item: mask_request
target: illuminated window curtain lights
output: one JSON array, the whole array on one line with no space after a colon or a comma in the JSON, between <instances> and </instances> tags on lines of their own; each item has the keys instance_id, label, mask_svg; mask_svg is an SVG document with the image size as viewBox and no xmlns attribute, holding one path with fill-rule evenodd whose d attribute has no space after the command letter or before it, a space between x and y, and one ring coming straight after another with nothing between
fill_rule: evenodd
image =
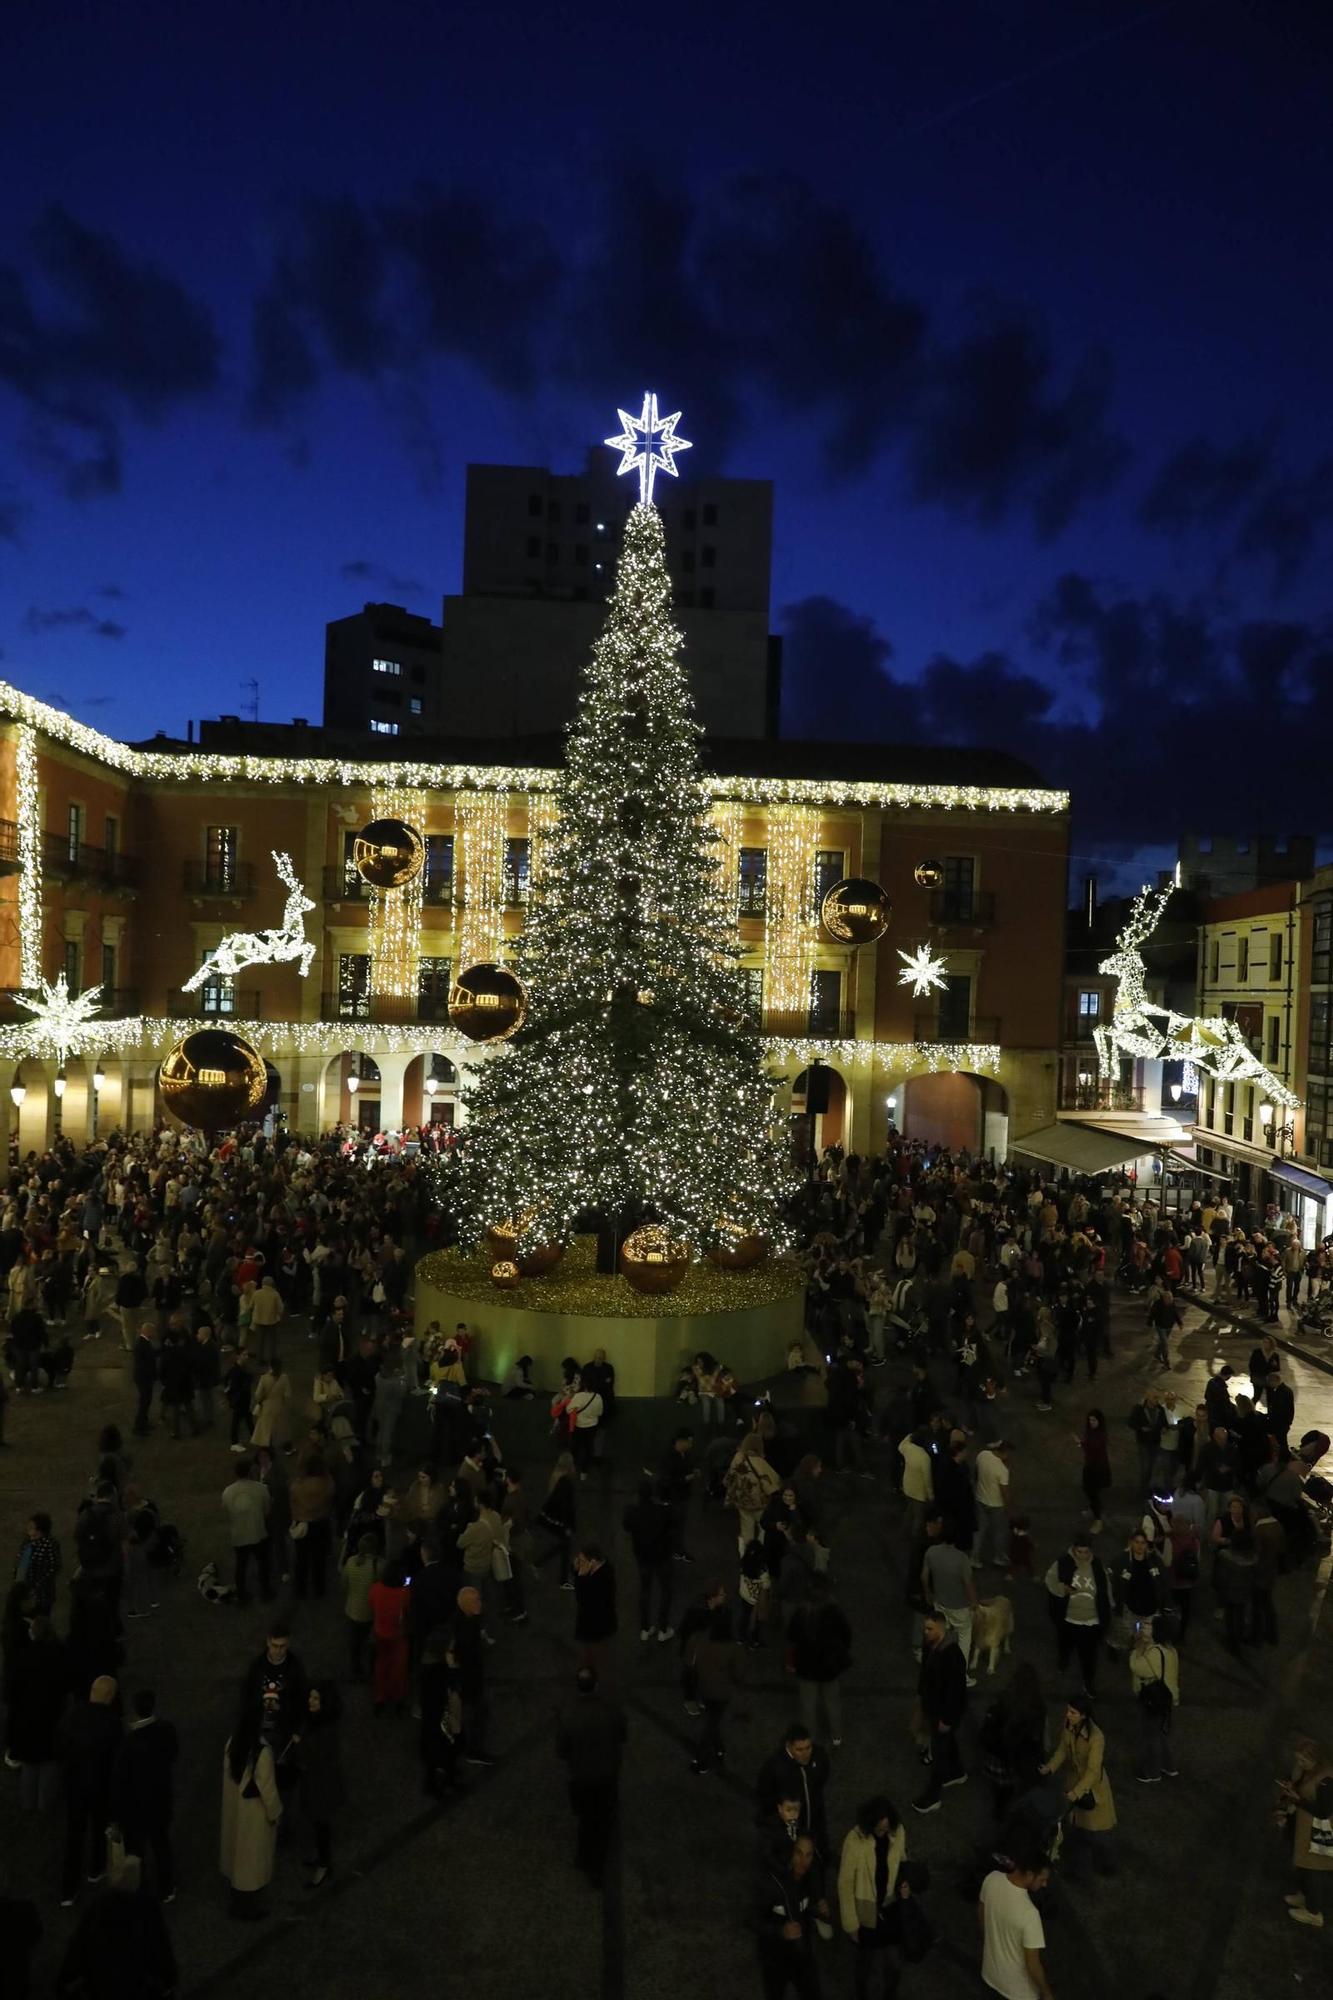
<instances>
[{"instance_id":1,"label":"illuminated window curtain lights","mask_svg":"<svg viewBox=\"0 0 1333 2000\"><path fill-rule=\"evenodd\" d=\"M424 871L420 869L411 880L398 888L382 889L370 883L369 932L370 977L368 990L373 998L406 1004L415 999L417 992ZM399 819L419 830L426 802L423 793L396 786L376 788L372 793L371 812L372 820Z\"/></svg>"},{"instance_id":2,"label":"illuminated window curtain lights","mask_svg":"<svg viewBox=\"0 0 1333 2000\"><path fill-rule=\"evenodd\" d=\"M504 937L504 902L503 869L508 817L508 793L491 790L461 794L455 803L462 858L462 905L458 928L458 968L463 969L480 962L495 962L500 958Z\"/></svg>"},{"instance_id":3,"label":"illuminated window curtain lights","mask_svg":"<svg viewBox=\"0 0 1333 2000\"><path fill-rule=\"evenodd\" d=\"M532 792L528 798L529 880L529 900L542 893L548 871L550 852L550 842L555 831L558 815L557 803L554 795L548 792Z\"/></svg>"},{"instance_id":4,"label":"illuminated window curtain lights","mask_svg":"<svg viewBox=\"0 0 1333 2000\"><path fill-rule=\"evenodd\" d=\"M710 816L718 835L717 857L719 862L718 885L728 924L737 922L739 903L739 857L743 827L743 809L736 799L721 799L714 804Z\"/></svg>"},{"instance_id":5,"label":"illuminated window curtain lights","mask_svg":"<svg viewBox=\"0 0 1333 2000\"><path fill-rule=\"evenodd\" d=\"M816 854L819 840L819 815L807 807L784 805L773 808L768 816L765 952L766 972L765 1021L775 1032L797 1032L808 1023L815 949L815 931L813 899Z\"/></svg>"},{"instance_id":6,"label":"illuminated window curtain lights","mask_svg":"<svg viewBox=\"0 0 1333 2000\"><path fill-rule=\"evenodd\" d=\"M24 725L17 732L16 755L18 854L21 867L19 882L20 984L24 989L37 990L43 971L42 904L42 849L36 737L34 728Z\"/></svg>"}]
</instances>

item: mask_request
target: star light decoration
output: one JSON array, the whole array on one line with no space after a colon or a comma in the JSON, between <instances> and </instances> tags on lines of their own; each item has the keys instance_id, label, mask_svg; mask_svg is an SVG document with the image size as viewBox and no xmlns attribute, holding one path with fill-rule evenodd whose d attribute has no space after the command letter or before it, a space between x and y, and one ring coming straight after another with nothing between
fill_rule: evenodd
<instances>
[{"instance_id":1,"label":"star light decoration","mask_svg":"<svg viewBox=\"0 0 1333 2000\"><path fill-rule=\"evenodd\" d=\"M917 997L926 996L933 987L942 990L946 987L947 960L933 957L929 944L921 944L913 954L900 950L898 954L905 964L898 976L900 985L909 986Z\"/></svg>"},{"instance_id":2,"label":"star light decoration","mask_svg":"<svg viewBox=\"0 0 1333 2000\"><path fill-rule=\"evenodd\" d=\"M638 469L641 504L652 505L654 480L658 469L673 477L679 477L673 458L677 452L692 448L691 442L675 435L675 427L681 418L680 410L665 418L659 418L656 393L645 392L641 416L636 418L622 408L617 411L623 427L620 435L608 438L603 442L623 452L617 475Z\"/></svg>"},{"instance_id":3,"label":"star light decoration","mask_svg":"<svg viewBox=\"0 0 1333 2000\"><path fill-rule=\"evenodd\" d=\"M83 1031L97 1012L101 989L99 984L75 996L69 994L66 974L62 971L54 984L40 979L41 999L30 999L16 994L15 1002L35 1017L25 1031L34 1044L45 1043L54 1048L62 1065L69 1049L81 1040Z\"/></svg>"}]
</instances>

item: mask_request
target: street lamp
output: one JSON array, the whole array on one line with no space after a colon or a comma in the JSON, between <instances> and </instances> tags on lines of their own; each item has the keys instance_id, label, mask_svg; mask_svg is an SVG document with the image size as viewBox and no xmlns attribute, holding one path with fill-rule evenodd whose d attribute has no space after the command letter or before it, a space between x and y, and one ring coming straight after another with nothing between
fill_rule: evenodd
<instances>
[{"instance_id":1,"label":"street lamp","mask_svg":"<svg viewBox=\"0 0 1333 2000\"><path fill-rule=\"evenodd\" d=\"M106 1082L106 1077L100 1056L96 1061L91 1080L94 1092L100 1094Z\"/></svg>"},{"instance_id":2,"label":"street lamp","mask_svg":"<svg viewBox=\"0 0 1333 2000\"><path fill-rule=\"evenodd\" d=\"M57 1099L62 1099L65 1093L67 1080L63 1068L58 1071L53 1084L54 1093Z\"/></svg>"},{"instance_id":3,"label":"street lamp","mask_svg":"<svg viewBox=\"0 0 1333 2000\"><path fill-rule=\"evenodd\" d=\"M1182 1085L1176 1081L1169 1086L1171 1098L1173 1102L1178 1103L1182 1096Z\"/></svg>"},{"instance_id":4,"label":"street lamp","mask_svg":"<svg viewBox=\"0 0 1333 2000\"><path fill-rule=\"evenodd\" d=\"M26 1094L26 1087L21 1078L21 1069L16 1072L14 1080L10 1087L10 1095L12 1103L16 1109L20 1108L25 1100Z\"/></svg>"}]
</instances>

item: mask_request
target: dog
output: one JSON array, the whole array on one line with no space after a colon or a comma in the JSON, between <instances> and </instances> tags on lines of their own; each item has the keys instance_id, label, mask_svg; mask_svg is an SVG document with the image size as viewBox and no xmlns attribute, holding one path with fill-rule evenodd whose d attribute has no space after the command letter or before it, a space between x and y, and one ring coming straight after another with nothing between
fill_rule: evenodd
<instances>
[{"instance_id":1,"label":"dog","mask_svg":"<svg viewBox=\"0 0 1333 2000\"><path fill-rule=\"evenodd\" d=\"M974 1670L984 1654L988 1656L987 1673L993 1676L1002 1653L1008 1655L1010 1651L1014 1622L1012 1603L1006 1595L978 1600L973 1611L972 1636L968 1671Z\"/></svg>"},{"instance_id":2,"label":"dog","mask_svg":"<svg viewBox=\"0 0 1333 2000\"><path fill-rule=\"evenodd\" d=\"M234 1587L219 1582L215 1565L211 1561L202 1570L197 1580L197 1587L201 1596L210 1603L232 1603L236 1597Z\"/></svg>"}]
</instances>

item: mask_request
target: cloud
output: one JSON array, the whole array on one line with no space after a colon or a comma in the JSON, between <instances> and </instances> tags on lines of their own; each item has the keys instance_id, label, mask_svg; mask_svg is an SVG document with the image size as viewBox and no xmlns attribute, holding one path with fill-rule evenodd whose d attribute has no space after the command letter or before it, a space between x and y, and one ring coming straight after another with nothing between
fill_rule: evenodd
<instances>
[{"instance_id":1,"label":"cloud","mask_svg":"<svg viewBox=\"0 0 1333 2000\"><path fill-rule=\"evenodd\" d=\"M126 593L118 584L113 582L100 585L93 591L94 595L109 601L124 601Z\"/></svg>"},{"instance_id":2,"label":"cloud","mask_svg":"<svg viewBox=\"0 0 1333 2000\"><path fill-rule=\"evenodd\" d=\"M1147 526L1179 537L1199 528L1214 530L1255 497L1270 464L1269 447L1258 439L1244 439L1231 446L1219 447L1203 436L1195 436L1183 444L1162 464L1139 504L1139 519Z\"/></svg>"},{"instance_id":3,"label":"cloud","mask_svg":"<svg viewBox=\"0 0 1333 2000\"><path fill-rule=\"evenodd\" d=\"M917 733L915 691L893 680L889 665L894 650L869 617L855 612L830 597L818 595L787 605L780 614L784 629L782 730L785 736L830 741L857 741L866 736L871 719L887 738L910 741Z\"/></svg>"},{"instance_id":4,"label":"cloud","mask_svg":"<svg viewBox=\"0 0 1333 2000\"><path fill-rule=\"evenodd\" d=\"M398 575L384 565L368 559L352 559L339 564L339 575L345 580L376 585L387 589L396 596L421 596L426 594L426 586L414 578Z\"/></svg>"},{"instance_id":5,"label":"cloud","mask_svg":"<svg viewBox=\"0 0 1333 2000\"><path fill-rule=\"evenodd\" d=\"M22 622L22 628L28 635L37 636L64 629L85 629L95 636L110 640L120 640L127 636L127 628L118 622L102 617L86 606L63 608L45 608L30 606Z\"/></svg>"},{"instance_id":6,"label":"cloud","mask_svg":"<svg viewBox=\"0 0 1333 2000\"><path fill-rule=\"evenodd\" d=\"M18 395L31 423L23 445L30 459L57 474L72 497L81 499L119 490L124 420L158 421L183 402L213 391L219 380L220 344L210 311L156 264L134 260L110 234L89 229L58 204L48 208L28 234L31 278L9 265L0 265L0 380Z\"/></svg>"},{"instance_id":7,"label":"cloud","mask_svg":"<svg viewBox=\"0 0 1333 2000\"><path fill-rule=\"evenodd\" d=\"M8 541L17 545L21 539L21 532L28 510L21 502L0 500L0 541Z\"/></svg>"},{"instance_id":8,"label":"cloud","mask_svg":"<svg viewBox=\"0 0 1333 2000\"><path fill-rule=\"evenodd\" d=\"M1267 566L1274 591L1288 587L1304 569L1333 520L1333 454L1322 458L1307 470L1274 479L1239 528L1235 546L1238 557Z\"/></svg>"}]
</instances>

